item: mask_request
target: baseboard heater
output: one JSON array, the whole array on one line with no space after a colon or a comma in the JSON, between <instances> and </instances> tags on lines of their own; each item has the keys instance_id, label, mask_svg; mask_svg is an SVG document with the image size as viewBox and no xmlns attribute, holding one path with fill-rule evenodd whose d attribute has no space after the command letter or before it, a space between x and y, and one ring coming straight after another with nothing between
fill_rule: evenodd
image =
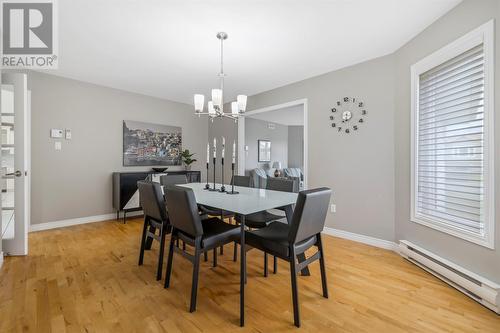
<instances>
[{"instance_id":1,"label":"baseboard heater","mask_svg":"<svg viewBox=\"0 0 500 333\"><path fill-rule=\"evenodd\" d=\"M399 252L401 256L437 277L496 313L500 315L500 285L495 283L467 270L460 266L453 263L406 240L400 240L399 245Z\"/></svg>"}]
</instances>

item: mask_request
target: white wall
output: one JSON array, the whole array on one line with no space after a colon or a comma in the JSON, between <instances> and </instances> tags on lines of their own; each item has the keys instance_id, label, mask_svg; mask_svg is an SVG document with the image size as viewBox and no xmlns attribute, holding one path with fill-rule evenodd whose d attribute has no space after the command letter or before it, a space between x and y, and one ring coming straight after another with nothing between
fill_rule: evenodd
<instances>
[{"instance_id":1,"label":"white wall","mask_svg":"<svg viewBox=\"0 0 500 333\"><path fill-rule=\"evenodd\" d=\"M195 117L192 106L77 81L36 72L29 72L29 85L32 92L32 209L31 224L112 213L112 171L127 171L150 170L150 167L122 167L122 120L132 120L183 127L183 149L188 148L194 152L198 162L193 165L194 170L201 170L205 179L205 164L207 133L206 119ZM72 129L72 140L62 140L62 151L54 151L54 139L49 138L50 128ZM175 170L181 167L170 167Z\"/></svg>"},{"instance_id":2,"label":"white wall","mask_svg":"<svg viewBox=\"0 0 500 333\"><path fill-rule=\"evenodd\" d=\"M308 184L309 188L327 186L333 189L333 201L337 206L337 214L328 213L326 222L327 226L392 241L394 237L394 100L394 56L387 56L373 60L249 97L247 110L252 110L306 98L308 99L308 159L309 175ZM357 132L349 134L341 134L332 129L329 120L331 107L344 96L355 97L364 101L368 112L367 121Z\"/></svg>"},{"instance_id":3,"label":"white wall","mask_svg":"<svg viewBox=\"0 0 500 333\"><path fill-rule=\"evenodd\" d=\"M500 66L500 31L498 27L500 16L500 8L499 1L489 0L468 0L463 2L433 24L396 52L395 56L396 64L396 88L395 137L395 174L396 194L395 217L396 224L395 231L397 240L406 239L470 270L500 283L500 132ZM496 19L495 42L496 46L495 57L495 104L496 108L495 134L496 138L495 157L496 169L495 173L496 185L496 232L495 251L486 248L412 222L410 220L410 115L411 109L410 98L410 66L423 58L491 19Z\"/></svg>"}]
</instances>

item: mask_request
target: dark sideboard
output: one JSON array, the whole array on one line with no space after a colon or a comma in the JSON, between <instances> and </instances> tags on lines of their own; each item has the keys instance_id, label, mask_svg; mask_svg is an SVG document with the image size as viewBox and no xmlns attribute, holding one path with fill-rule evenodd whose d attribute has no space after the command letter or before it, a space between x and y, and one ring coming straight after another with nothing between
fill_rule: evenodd
<instances>
[{"instance_id":1,"label":"dark sideboard","mask_svg":"<svg viewBox=\"0 0 500 333\"><path fill-rule=\"evenodd\" d=\"M162 173L158 173L153 171L140 171L138 172L113 172L113 206L117 213L117 219L120 219L120 212L123 212L123 222L126 223L126 216L127 212L137 211L141 210L139 199L139 195L137 186L137 182L141 180L150 180L164 174L185 174L188 182L201 182L201 171L166 171Z\"/></svg>"}]
</instances>

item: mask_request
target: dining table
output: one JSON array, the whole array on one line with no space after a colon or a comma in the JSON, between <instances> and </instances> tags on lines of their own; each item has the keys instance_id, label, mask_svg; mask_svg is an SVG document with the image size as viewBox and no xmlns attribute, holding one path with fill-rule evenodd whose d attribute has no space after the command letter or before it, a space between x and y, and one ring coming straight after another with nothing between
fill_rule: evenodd
<instances>
[{"instance_id":1,"label":"dining table","mask_svg":"<svg viewBox=\"0 0 500 333\"><path fill-rule=\"evenodd\" d=\"M240 215L240 243L241 247L240 256L240 326L244 326L245 320L245 299L246 265L245 234L245 217L261 211L279 208L285 211L286 219L289 224L293 214L293 206L296 202L298 194L294 193L255 188L234 186L234 191L238 194L230 194L233 190L232 186L226 186L226 192L220 192L221 184L211 185L211 189L206 189L206 185L201 183L189 183L177 185L192 189L196 198L197 204L213 207L222 211L228 211ZM307 266L301 273L304 275L310 275ZM305 255L298 258L300 262L305 260Z\"/></svg>"}]
</instances>

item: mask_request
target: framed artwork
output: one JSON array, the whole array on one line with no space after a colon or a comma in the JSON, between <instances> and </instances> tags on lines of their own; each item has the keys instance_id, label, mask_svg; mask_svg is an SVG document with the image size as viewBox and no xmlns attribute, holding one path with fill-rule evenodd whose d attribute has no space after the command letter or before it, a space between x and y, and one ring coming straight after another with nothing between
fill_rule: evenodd
<instances>
[{"instance_id":1,"label":"framed artwork","mask_svg":"<svg viewBox=\"0 0 500 333\"><path fill-rule=\"evenodd\" d=\"M166 166L181 165L182 137L182 128L173 126L140 122L137 121L123 120L123 166Z\"/></svg>"},{"instance_id":2,"label":"framed artwork","mask_svg":"<svg viewBox=\"0 0 500 333\"><path fill-rule=\"evenodd\" d=\"M267 140L258 140L258 162L270 162L271 160L271 141Z\"/></svg>"}]
</instances>

